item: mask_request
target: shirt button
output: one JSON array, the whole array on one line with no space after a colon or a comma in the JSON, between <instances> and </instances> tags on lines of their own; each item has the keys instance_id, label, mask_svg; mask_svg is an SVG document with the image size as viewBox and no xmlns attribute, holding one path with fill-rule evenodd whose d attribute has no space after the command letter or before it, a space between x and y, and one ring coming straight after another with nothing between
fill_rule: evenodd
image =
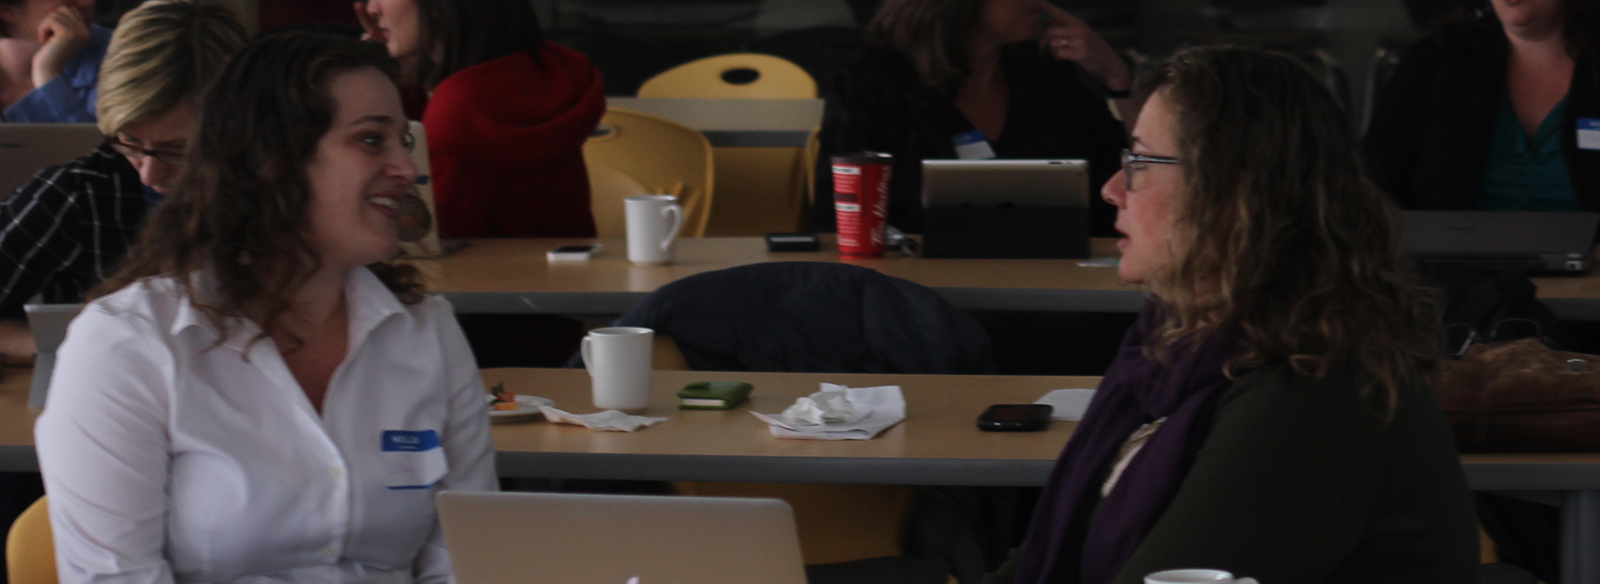
<instances>
[{"instance_id":1,"label":"shirt button","mask_svg":"<svg viewBox=\"0 0 1600 584\"><path fill-rule=\"evenodd\" d=\"M335 557L338 555L338 551L335 547L331 546L323 547L321 551L326 557Z\"/></svg>"},{"instance_id":2,"label":"shirt button","mask_svg":"<svg viewBox=\"0 0 1600 584\"><path fill-rule=\"evenodd\" d=\"M330 477L334 479L339 479L343 477L343 469L340 467L334 466L336 467L330 467L328 471Z\"/></svg>"}]
</instances>

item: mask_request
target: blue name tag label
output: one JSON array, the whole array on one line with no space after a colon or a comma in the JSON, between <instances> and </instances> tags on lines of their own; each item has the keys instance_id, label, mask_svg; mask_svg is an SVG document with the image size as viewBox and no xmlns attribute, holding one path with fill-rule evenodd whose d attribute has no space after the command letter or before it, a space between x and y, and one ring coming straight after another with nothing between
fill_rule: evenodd
<instances>
[{"instance_id":1,"label":"blue name tag label","mask_svg":"<svg viewBox=\"0 0 1600 584\"><path fill-rule=\"evenodd\" d=\"M1600 150L1600 118L1579 118L1577 130L1577 143L1579 148L1585 150Z\"/></svg>"},{"instance_id":2,"label":"blue name tag label","mask_svg":"<svg viewBox=\"0 0 1600 584\"><path fill-rule=\"evenodd\" d=\"M429 429L420 431L413 431L391 430L382 432L381 438L382 444L381 448L383 452L421 452L438 448L440 444L439 436L435 430Z\"/></svg>"},{"instance_id":3,"label":"blue name tag label","mask_svg":"<svg viewBox=\"0 0 1600 584\"><path fill-rule=\"evenodd\" d=\"M957 134L951 137L958 158L964 160L982 160L993 159L997 156L981 130L973 130Z\"/></svg>"}]
</instances>

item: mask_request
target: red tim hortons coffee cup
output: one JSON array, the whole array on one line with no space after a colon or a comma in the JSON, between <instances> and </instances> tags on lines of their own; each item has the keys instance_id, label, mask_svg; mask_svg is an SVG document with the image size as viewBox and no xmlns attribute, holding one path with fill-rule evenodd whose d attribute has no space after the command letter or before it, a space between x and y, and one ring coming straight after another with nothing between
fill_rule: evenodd
<instances>
[{"instance_id":1,"label":"red tim hortons coffee cup","mask_svg":"<svg viewBox=\"0 0 1600 584\"><path fill-rule=\"evenodd\" d=\"M833 156L831 160L834 188L834 201L840 255L849 258L878 258L883 256L886 240L886 221L893 156L885 153L865 152L856 154Z\"/></svg>"}]
</instances>

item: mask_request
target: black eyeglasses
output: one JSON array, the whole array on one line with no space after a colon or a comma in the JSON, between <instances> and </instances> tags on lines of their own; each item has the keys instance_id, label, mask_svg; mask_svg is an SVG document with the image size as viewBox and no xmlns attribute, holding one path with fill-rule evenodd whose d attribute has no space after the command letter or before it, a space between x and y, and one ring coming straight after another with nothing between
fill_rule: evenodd
<instances>
[{"instance_id":1,"label":"black eyeglasses","mask_svg":"<svg viewBox=\"0 0 1600 584\"><path fill-rule=\"evenodd\" d=\"M164 163L175 166L183 166L186 153L146 149L126 143L115 137L107 137L106 142L114 150L132 160L141 160L145 158L153 158Z\"/></svg>"},{"instance_id":2,"label":"black eyeglasses","mask_svg":"<svg viewBox=\"0 0 1600 584\"><path fill-rule=\"evenodd\" d=\"M1125 189L1130 192L1137 189L1136 176L1142 175L1142 171L1148 169L1148 164L1161 164L1182 165L1183 160L1176 158L1147 155L1134 153L1128 149L1123 149L1121 153L1121 161L1123 174L1125 178Z\"/></svg>"}]
</instances>

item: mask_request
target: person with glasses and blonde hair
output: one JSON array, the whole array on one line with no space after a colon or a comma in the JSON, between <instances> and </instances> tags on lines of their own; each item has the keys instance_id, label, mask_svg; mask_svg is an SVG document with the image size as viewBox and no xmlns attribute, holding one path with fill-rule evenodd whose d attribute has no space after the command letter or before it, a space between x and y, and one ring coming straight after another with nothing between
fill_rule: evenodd
<instances>
[{"instance_id":1,"label":"person with glasses and blonde hair","mask_svg":"<svg viewBox=\"0 0 1600 584\"><path fill-rule=\"evenodd\" d=\"M108 141L87 156L44 170L0 204L0 344L0 350L11 364L30 362L35 351L32 337L23 319L23 304L42 293L44 303L81 303L84 293L110 274L140 228L150 208L160 200L182 168L199 95L223 67L229 57L248 42L248 33L236 14L220 0L150 0L124 15L113 37L99 79L98 124Z\"/></svg>"},{"instance_id":2,"label":"person with glasses and blonde hair","mask_svg":"<svg viewBox=\"0 0 1600 584\"><path fill-rule=\"evenodd\" d=\"M1130 331L1048 480L1016 562L992 581L1021 584L1139 584L1153 572L1187 568L1220 569L1271 584L1477 582L1476 516L1449 425L1427 383L1441 356L1438 311L1410 268L1397 209L1363 173L1356 138L1335 98L1309 71L1287 55L1238 47L1202 47L1180 51L1139 84L1150 96L1139 113L1122 171L1105 183L1102 196L1117 209L1121 279L1148 287L1153 296Z\"/></svg>"}]
</instances>

